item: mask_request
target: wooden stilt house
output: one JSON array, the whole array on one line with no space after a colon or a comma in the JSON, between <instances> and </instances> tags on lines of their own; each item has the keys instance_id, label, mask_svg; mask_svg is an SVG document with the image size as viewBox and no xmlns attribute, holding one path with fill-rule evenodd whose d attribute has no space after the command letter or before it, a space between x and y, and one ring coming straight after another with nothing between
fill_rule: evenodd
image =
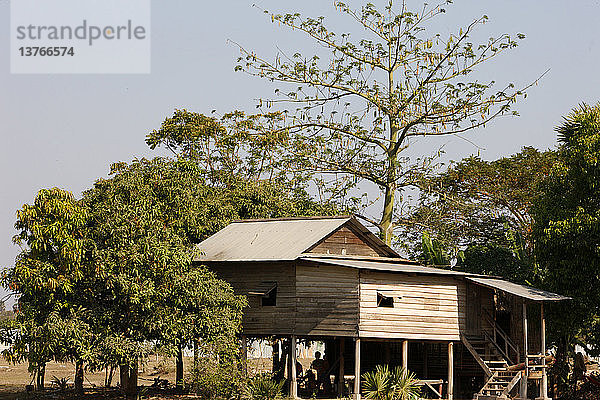
<instances>
[{"instance_id":1,"label":"wooden stilt house","mask_svg":"<svg viewBox=\"0 0 600 400\"><path fill-rule=\"evenodd\" d=\"M547 399L547 385L544 304L568 299L559 295L491 277L423 266L402 258L354 218L334 217L236 221L198 245L202 255L196 262L206 265L231 284L237 293L247 296L249 303L243 318L243 342L249 337L284 337L290 340L290 365L295 365L297 339L323 340L329 345L326 354L337 378L339 396L345 395L343 382L352 381L351 392L355 398L360 399L360 375L378 364L402 365L410 370L441 399L505 399L513 397ZM290 395L297 398L296 369L290 368ZM535 394L526 392L528 387L536 387Z\"/></svg>"}]
</instances>

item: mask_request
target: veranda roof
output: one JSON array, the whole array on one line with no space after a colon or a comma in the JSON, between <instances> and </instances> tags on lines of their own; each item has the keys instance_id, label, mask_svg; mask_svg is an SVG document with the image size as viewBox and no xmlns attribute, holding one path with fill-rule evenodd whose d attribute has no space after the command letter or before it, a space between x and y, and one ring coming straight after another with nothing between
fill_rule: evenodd
<instances>
[{"instance_id":1,"label":"veranda roof","mask_svg":"<svg viewBox=\"0 0 600 400\"><path fill-rule=\"evenodd\" d=\"M514 283L499 279L476 277L468 277L465 279L472 281L477 284L502 291L523 298L534 301L542 302L545 301L558 301L569 300L571 298L528 286Z\"/></svg>"}]
</instances>

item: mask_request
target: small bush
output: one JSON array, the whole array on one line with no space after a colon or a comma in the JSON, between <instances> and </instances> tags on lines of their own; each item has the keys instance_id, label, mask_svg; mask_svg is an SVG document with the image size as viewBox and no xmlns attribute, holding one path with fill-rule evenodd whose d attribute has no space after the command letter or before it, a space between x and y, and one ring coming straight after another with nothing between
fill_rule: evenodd
<instances>
[{"instance_id":1,"label":"small bush","mask_svg":"<svg viewBox=\"0 0 600 400\"><path fill-rule=\"evenodd\" d=\"M210 357L199 358L197 365L193 367L186 379L186 385L191 392L193 392L206 399L224 399L239 398L243 391L245 384L245 378L240 363L236 361L226 361L220 360Z\"/></svg>"},{"instance_id":2,"label":"small bush","mask_svg":"<svg viewBox=\"0 0 600 400\"><path fill-rule=\"evenodd\" d=\"M362 377L363 381L363 386L365 394L365 398L373 400L419 400L421 389L417 384L418 381L414 374L403 368L399 367L390 370L387 365L378 365L375 371L365 373Z\"/></svg>"},{"instance_id":3,"label":"small bush","mask_svg":"<svg viewBox=\"0 0 600 400\"><path fill-rule=\"evenodd\" d=\"M278 382L274 379L272 375L268 373L264 373L255 376L248 381L246 392L248 397L252 400L274 400L282 398L282 390L286 380L282 380Z\"/></svg>"},{"instance_id":4,"label":"small bush","mask_svg":"<svg viewBox=\"0 0 600 400\"><path fill-rule=\"evenodd\" d=\"M69 386L69 378L66 377L60 378L54 375L51 381L51 384L58 388L61 392L64 392Z\"/></svg>"}]
</instances>

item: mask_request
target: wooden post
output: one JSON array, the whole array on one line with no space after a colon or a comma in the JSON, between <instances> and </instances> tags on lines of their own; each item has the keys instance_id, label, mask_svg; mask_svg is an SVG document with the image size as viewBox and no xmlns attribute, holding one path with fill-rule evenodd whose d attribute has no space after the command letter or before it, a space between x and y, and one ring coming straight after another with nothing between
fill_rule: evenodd
<instances>
[{"instance_id":1,"label":"wooden post","mask_svg":"<svg viewBox=\"0 0 600 400\"><path fill-rule=\"evenodd\" d=\"M345 375L344 369L345 365L344 350L345 352L345 338L340 336L339 341L340 341L339 346L339 360L338 383L338 398L343 398L345 385L344 375Z\"/></svg>"},{"instance_id":2,"label":"wooden post","mask_svg":"<svg viewBox=\"0 0 600 400\"><path fill-rule=\"evenodd\" d=\"M546 329L545 324L544 305L542 301L540 304L541 328L541 351L542 359L541 357L542 371L542 379L540 385L540 391L538 399L543 400L548 400L547 380L547 376L545 356L546 350L546 342L545 331Z\"/></svg>"},{"instance_id":3,"label":"wooden post","mask_svg":"<svg viewBox=\"0 0 600 400\"><path fill-rule=\"evenodd\" d=\"M448 400L453 400L454 382L454 371L453 358L454 360L453 353L453 342L449 342L448 345L448 392L447 396Z\"/></svg>"},{"instance_id":4,"label":"wooden post","mask_svg":"<svg viewBox=\"0 0 600 400\"><path fill-rule=\"evenodd\" d=\"M523 300L522 312L523 316L523 336L524 344L523 342L524 357L524 361L525 369L522 375L520 389L520 393L521 399L527 399L527 389L528 367L528 337L527 330L528 332L527 313L527 304L525 300Z\"/></svg>"},{"instance_id":5,"label":"wooden post","mask_svg":"<svg viewBox=\"0 0 600 400\"><path fill-rule=\"evenodd\" d=\"M290 384L290 396L293 400L297 398L297 371L296 366L297 360L296 347L297 343L296 336L292 334L291 338L290 349L290 364L289 368Z\"/></svg>"},{"instance_id":6,"label":"wooden post","mask_svg":"<svg viewBox=\"0 0 600 400\"><path fill-rule=\"evenodd\" d=\"M402 345L402 365L405 370L408 370L408 340L403 340Z\"/></svg>"},{"instance_id":7,"label":"wooden post","mask_svg":"<svg viewBox=\"0 0 600 400\"><path fill-rule=\"evenodd\" d=\"M429 374L428 373L428 344L427 342L423 342L423 377L424 379L428 379Z\"/></svg>"},{"instance_id":8,"label":"wooden post","mask_svg":"<svg viewBox=\"0 0 600 400\"><path fill-rule=\"evenodd\" d=\"M247 360L247 339L246 335L242 335L241 337L241 341L242 363L244 377L248 375Z\"/></svg>"},{"instance_id":9,"label":"wooden post","mask_svg":"<svg viewBox=\"0 0 600 400\"><path fill-rule=\"evenodd\" d=\"M360 392L360 381L361 377L360 358L360 352L361 348L360 343L360 338L356 338L355 345L355 369L354 376L355 374L354 385L354 400L360 400L361 397Z\"/></svg>"},{"instance_id":10,"label":"wooden post","mask_svg":"<svg viewBox=\"0 0 600 400\"><path fill-rule=\"evenodd\" d=\"M387 342L384 342L384 349L385 355L384 353L385 360L385 364L387 364L389 366L391 362L391 344L389 341L385 341Z\"/></svg>"}]
</instances>

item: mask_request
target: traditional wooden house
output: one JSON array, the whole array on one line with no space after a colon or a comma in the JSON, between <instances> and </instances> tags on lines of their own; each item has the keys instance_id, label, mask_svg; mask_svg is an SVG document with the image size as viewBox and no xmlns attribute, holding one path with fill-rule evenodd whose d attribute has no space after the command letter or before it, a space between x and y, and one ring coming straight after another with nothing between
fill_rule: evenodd
<instances>
[{"instance_id":1,"label":"traditional wooden house","mask_svg":"<svg viewBox=\"0 0 600 400\"><path fill-rule=\"evenodd\" d=\"M297 339L323 340L328 345L327 356L340 382L351 379L354 397L360 398L360 379L353 379L378 364L399 364L411 370L442 398L505 399L517 395L522 399L533 397L547 399L547 388L544 304L568 299L555 294L491 277L423 266L402 258L353 217L325 217L236 221L198 245L202 255L196 262L206 265L231 284L237 293L247 295L249 303L243 318L243 337L285 337L291 339L290 354L291 365L295 365ZM297 397L296 368L290 368L290 396ZM443 391L434 382L444 382ZM340 396L345 385L339 384Z\"/></svg>"}]
</instances>

